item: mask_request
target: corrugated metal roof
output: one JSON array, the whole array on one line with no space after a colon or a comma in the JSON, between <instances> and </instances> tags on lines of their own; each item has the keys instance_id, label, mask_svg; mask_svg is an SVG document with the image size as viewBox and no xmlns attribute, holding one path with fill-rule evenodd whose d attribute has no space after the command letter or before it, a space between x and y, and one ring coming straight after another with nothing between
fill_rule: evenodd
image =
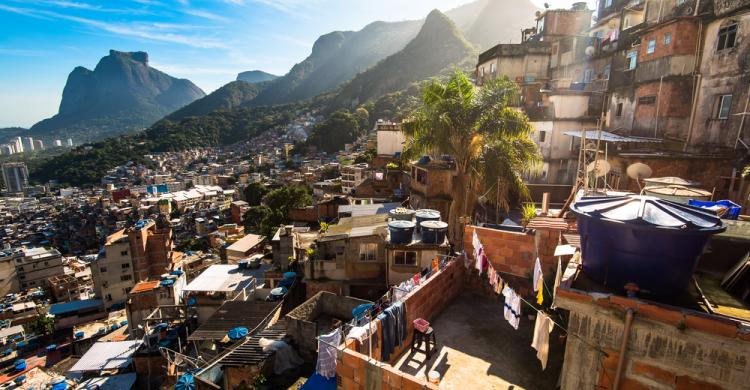
<instances>
[{"instance_id":1,"label":"corrugated metal roof","mask_svg":"<svg viewBox=\"0 0 750 390\"><path fill-rule=\"evenodd\" d=\"M135 383L137 377L135 373L127 373L125 374L103 377L98 377L89 379L83 382L76 387L77 390L91 389L95 388L101 390L128 390L132 388Z\"/></svg>"},{"instance_id":2,"label":"corrugated metal roof","mask_svg":"<svg viewBox=\"0 0 750 390\"><path fill-rule=\"evenodd\" d=\"M142 340L133 340L129 341L107 342L97 342L92 346L68 372L76 372L97 371L120 368L128 366L131 362L132 357L141 344Z\"/></svg>"},{"instance_id":3,"label":"corrugated metal roof","mask_svg":"<svg viewBox=\"0 0 750 390\"><path fill-rule=\"evenodd\" d=\"M661 143L662 139L643 137L623 136L605 131L601 131L601 135L597 130L579 130L575 131L567 131L563 134L574 137L581 138L584 132L587 140L595 140L601 138L602 141L609 142L638 143Z\"/></svg>"},{"instance_id":4,"label":"corrugated metal roof","mask_svg":"<svg viewBox=\"0 0 750 390\"><path fill-rule=\"evenodd\" d=\"M214 291L229 292L242 290L251 284L253 278L252 270L240 269L238 265L216 264L210 266L184 288L183 291L207 292Z\"/></svg>"},{"instance_id":5,"label":"corrugated metal roof","mask_svg":"<svg viewBox=\"0 0 750 390\"><path fill-rule=\"evenodd\" d=\"M69 301L71 302L60 303L51 305L49 310L49 314L58 315L82 310L91 309L103 306L101 300L97 299L88 299L90 300Z\"/></svg>"},{"instance_id":6,"label":"corrugated metal roof","mask_svg":"<svg viewBox=\"0 0 750 390\"><path fill-rule=\"evenodd\" d=\"M264 236L252 234L248 234L225 249L228 251L246 252L259 244L265 240Z\"/></svg>"},{"instance_id":7,"label":"corrugated metal roof","mask_svg":"<svg viewBox=\"0 0 750 390\"><path fill-rule=\"evenodd\" d=\"M352 217L363 216L367 216L381 214L387 214L391 210L402 206L400 203L394 202L392 203L382 203L359 205L343 205L339 206L338 211L340 217L344 214L348 214Z\"/></svg>"}]
</instances>

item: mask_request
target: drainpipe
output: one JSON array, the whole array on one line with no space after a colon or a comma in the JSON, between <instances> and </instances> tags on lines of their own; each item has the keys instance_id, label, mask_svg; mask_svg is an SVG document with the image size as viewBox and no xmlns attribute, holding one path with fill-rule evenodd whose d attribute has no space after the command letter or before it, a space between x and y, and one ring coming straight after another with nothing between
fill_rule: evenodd
<instances>
[{"instance_id":1,"label":"drainpipe","mask_svg":"<svg viewBox=\"0 0 750 390\"><path fill-rule=\"evenodd\" d=\"M627 308L624 329L619 354L619 358L615 375L612 390L618 390L622 377L623 370L626 361L625 356L627 350L627 346L629 339L630 328L631 328L635 313L635 310L632 308Z\"/></svg>"}]
</instances>

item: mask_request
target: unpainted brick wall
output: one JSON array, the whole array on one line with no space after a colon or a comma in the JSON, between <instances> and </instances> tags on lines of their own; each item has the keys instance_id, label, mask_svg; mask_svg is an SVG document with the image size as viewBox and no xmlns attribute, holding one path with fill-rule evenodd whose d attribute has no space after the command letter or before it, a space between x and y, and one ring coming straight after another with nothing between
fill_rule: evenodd
<instances>
[{"instance_id":1,"label":"unpainted brick wall","mask_svg":"<svg viewBox=\"0 0 750 390\"><path fill-rule=\"evenodd\" d=\"M407 337L401 347L397 346L395 350L391 355L389 363L394 363L403 352L411 345L413 330L413 321L418 318L422 318L428 321L433 321L452 300L459 294L463 287L466 273L463 263L455 260L411 292L403 299L406 307ZM369 341L365 339L361 345L353 340L347 340L345 349L340 355L337 364L337 373L340 378L339 389L365 389L366 375L375 375L374 372L379 372L381 376L381 390L400 389L420 389L424 388L437 389L435 385L427 384L412 376L401 372L389 365L375 360L368 362L368 356L357 351L369 345ZM382 330L380 322L376 320L377 332L373 339L373 346L372 357L379 360L381 356L380 343L382 339Z\"/></svg>"}]
</instances>

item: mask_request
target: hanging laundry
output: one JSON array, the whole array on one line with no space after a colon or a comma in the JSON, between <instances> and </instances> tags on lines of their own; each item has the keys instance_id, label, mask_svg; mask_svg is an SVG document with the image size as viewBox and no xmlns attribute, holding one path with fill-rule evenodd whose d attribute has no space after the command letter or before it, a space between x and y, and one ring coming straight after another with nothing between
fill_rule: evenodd
<instances>
[{"instance_id":1,"label":"hanging laundry","mask_svg":"<svg viewBox=\"0 0 750 390\"><path fill-rule=\"evenodd\" d=\"M381 323L382 334L381 351L381 361L385 362L389 361L390 356L394 349L395 331L395 319L391 316L386 313L387 312L383 312L376 317Z\"/></svg>"},{"instance_id":2,"label":"hanging laundry","mask_svg":"<svg viewBox=\"0 0 750 390\"><path fill-rule=\"evenodd\" d=\"M318 347L318 357L316 365L316 372L327 378L333 378L336 374L336 369L337 347L341 342L341 330L339 328L328 334L319 336Z\"/></svg>"},{"instance_id":3,"label":"hanging laundry","mask_svg":"<svg viewBox=\"0 0 750 390\"><path fill-rule=\"evenodd\" d=\"M543 286L540 286L539 291L538 289L536 300L538 305L542 305L544 300L543 290L544 292Z\"/></svg>"},{"instance_id":4,"label":"hanging laundry","mask_svg":"<svg viewBox=\"0 0 750 390\"><path fill-rule=\"evenodd\" d=\"M437 256L433 259L432 264L432 268L433 272L437 272L439 269L439 260Z\"/></svg>"},{"instance_id":5,"label":"hanging laundry","mask_svg":"<svg viewBox=\"0 0 750 390\"><path fill-rule=\"evenodd\" d=\"M352 327L348 334L347 333L346 339L355 339L361 343L367 338L367 336L375 334L377 331L377 326L375 321L369 322L371 323L356 327ZM368 324L370 329L368 334Z\"/></svg>"},{"instance_id":6,"label":"hanging laundry","mask_svg":"<svg viewBox=\"0 0 750 390\"><path fill-rule=\"evenodd\" d=\"M517 330L520 324L521 308L521 298L513 291L513 298L511 306L512 316L510 323L513 328Z\"/></svg>"},{"instance_id":7,"label":"hanging laundry","mask_svg":"<svg viewBox=\"0 0 750 390\"><path fill-rule=\"evenodd\" d=\"M504 319L510 323L511 322L512 310L511 306L512 300L512 295L514 294L513 290L508 287L510 286L506 286L502 291L502 295L504 296Z\"/></svg>"},{"instance_id":8,"label":"hanging laundry","mask_svg":"<svg viewBox=\"0 0 750 390\"><path fill-rule=\"evenodd\" d=\"M420 283L421 275L419 274L415 274L412 279L414 284L414 286L418 286Z\"/></svg>"},{"instance_id":9,"label":"hanging laundry","mask_svg":"<svg viewBox=\"0 0 750 390\"><path fill-rule=\"evenodd\" d=\"M543 282L543 275L540 260L537 256L534 266L533 281L533 291L535 292L541 289L541 285Z\"/></svg>"},{"instance_id":10,"label":"hanging laundry","mask_svg":"<svg viewBox=\"0 0 750 390\"><path fill-rule=\"evenodd\" d=\"M550 333L554 327L554 323L549 316L542 312L538 312L536 319L534 330L532 343L531 346L537 350L537 358L540 360L543 370L546 369L547 359L548 361L549 343L549 337Z\"/></svg>"},{"instance_id":11,"label":"hanging laundry","mask_svg":"<svg viewBox=\"0 0 750 390\"><path fill-rule=\"evenodd\" d=\"M561 261L558 257L558 264L554 282L552 294L553 294L553 301L551 306L552 310L556 308L555 301L556 292L560 285L562 276L562 268Z\"/></svg>"}]
</instances>

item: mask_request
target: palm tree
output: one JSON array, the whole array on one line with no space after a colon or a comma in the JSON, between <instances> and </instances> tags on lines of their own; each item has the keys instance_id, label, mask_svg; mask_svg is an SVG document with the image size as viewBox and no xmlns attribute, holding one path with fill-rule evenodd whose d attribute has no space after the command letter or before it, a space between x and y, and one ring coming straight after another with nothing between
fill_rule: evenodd
<instances>
[{"instance_id":1,"label":"palm tree","mask_svg":"<svg viewBox=\"0 0 750 390\"><path fill-rule=\"evenodd\" d=\"M422 105L406 119L403 128L410 139L405 146L404 158L413 158L426 154L449 154L455 161L456 168L452 183L452 200L448 217L451 241L459 242L463 234L459 218L470 214L480 191L502 208L508 210L513 199L529 199L528 190L520 175L541 161L537 146L531 138L532 129L525 114L512 106L518 99L518 86L506 77L491 81L480 88L475 87L464 73L457 70L446 80L432 80L423 87Z\"/></svg>"}]
</instances>

